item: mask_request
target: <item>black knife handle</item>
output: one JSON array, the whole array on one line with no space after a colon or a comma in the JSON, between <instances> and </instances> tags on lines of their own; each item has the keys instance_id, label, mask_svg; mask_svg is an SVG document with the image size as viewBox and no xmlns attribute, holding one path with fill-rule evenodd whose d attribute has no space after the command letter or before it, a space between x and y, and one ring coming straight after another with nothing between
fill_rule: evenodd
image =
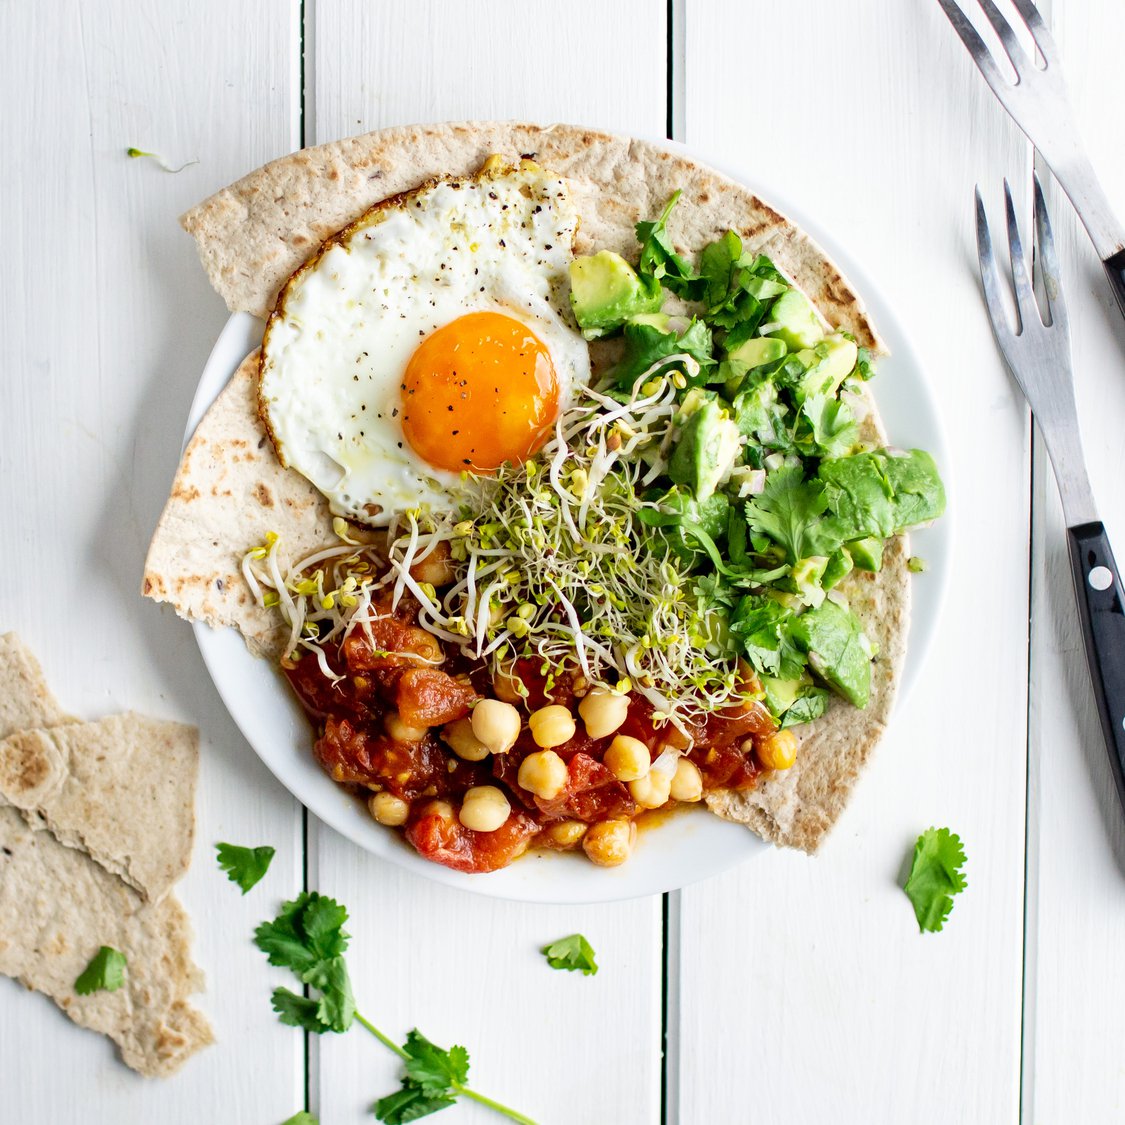
<instances>
[{"instance_id":1,"label":"black knife handle","mask_svg":"<svg viewBox=\"0 0 1125 1125\"><path fill-rule=\"evenodd\" d=\"M1068 542L1072 571L1088 664L1114 779L1123 808L1125 808L1125 607L1122 600L1121 581L1103 524L1097 521L1069 527Z\"/></svg>"},{"instance_id":2,"label":"black knife handle","mask_svg":"<svg viewBox=\"0 0 1125 1125\"><path fill-rule=\"evenodd\" d=\"M1103 264L1120 311L1125 317L1125 249L1104 260Z\"/></svg>"}]
</instances>

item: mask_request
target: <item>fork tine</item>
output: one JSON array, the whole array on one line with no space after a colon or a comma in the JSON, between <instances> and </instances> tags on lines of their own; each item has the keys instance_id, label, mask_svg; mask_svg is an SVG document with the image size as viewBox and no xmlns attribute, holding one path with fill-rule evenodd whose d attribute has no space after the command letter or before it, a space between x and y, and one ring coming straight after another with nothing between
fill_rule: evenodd
<instances>
[{"instance_id":1,"label":"fork tine","mask_svg":"<svg viewBox=\"0 0 1125 1125\"><path fill-rule=\"evenodd\" d=\"M990 229L979 186L975 190L977 248L983 289L985 294L986 303L995 334L1002 345L1005 336L1009 337L1013 335L1000 293L1000 281L992 245Z\"/></svg>"},{"instance_id":2,"label":"fork tine","mask_svg":"<svg viewBox=\"0 0 1125 1125\"><path fill-rule=\"evenodd\" d=\"M997 66L988 48L976 30L954 0L937 0L988 83L998 94L1011 86Z\"/></svg>"},{"instance_id":3,"label":"fork tine","mask_svg":"<svg viewBox=\"0 0 1125 1125\"><path fill-rule=\"evenodd\" d=\"M1059 58L1054 39L1032 0L1011 0L1031 35L1048 68L1059 65Z\"/></svg>"},{"instance_id":4,"label":"fork tine","mask_svg":"<svg viewBox=\"0 0 1125 1125\"><path fill-rule=\"evenodd\" d=\"M1042 277L1053 327L1068 335L1068 315L1061 284L1059 261L1056 254L1050 220L1041 183L1037 173L1034 177L1034 187L1037 260Z\"/></svg>"},{"instance_id":5,"label":"fork tine","mask_svg":"<svg viewBox=\"0 0 1125 1125\"><path fill-rule=\"evenodd\" d=\"M1012 273L1021 326L1021 332L1028 324L1032 315L1039 316L1027 263L1017 222L1013 200L1009 184L1005 177L1004 186L1007 225Z\"/></svg>"},{"instance_id":6,"label":"fork tine","mask_svg":"<svg viewBox=\"0 0 1125 1125\"><path fill-rule=\"evenodd\" d=\"M1027 54L1020 44L1014 30L1009 22L997 7L993 0L978 0L979 5L1002 42L1005 51L1009 59L1018 72L1021 59L1027 60Z\"/></svg>"}]
</instances>

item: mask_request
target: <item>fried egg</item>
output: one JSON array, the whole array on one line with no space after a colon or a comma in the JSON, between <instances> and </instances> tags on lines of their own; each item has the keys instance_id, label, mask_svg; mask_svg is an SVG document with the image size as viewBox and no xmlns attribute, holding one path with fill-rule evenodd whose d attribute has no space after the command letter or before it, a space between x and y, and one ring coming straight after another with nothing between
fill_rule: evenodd
<instances>
[{"instance_id":1,"label":"fried egg","mask_svg":"<svg viewBox=\"0 0 1125 1125\"><path fill-rule=\"evenodd\" d=\"M408 509L451 510L465 490L465 474L490 474L507 462L520 463L534 453L552 432L556 418L590 374L588 350L572 320L567 300L567 271L579 218L564 181L525 161L511 168L492 158L473 179L438 181L380 204L334 238L286 284L267 326L260 362L259 409L282 463L304 474L328 499L333 512L375 526Z\"/></svg>"}]
</instances>

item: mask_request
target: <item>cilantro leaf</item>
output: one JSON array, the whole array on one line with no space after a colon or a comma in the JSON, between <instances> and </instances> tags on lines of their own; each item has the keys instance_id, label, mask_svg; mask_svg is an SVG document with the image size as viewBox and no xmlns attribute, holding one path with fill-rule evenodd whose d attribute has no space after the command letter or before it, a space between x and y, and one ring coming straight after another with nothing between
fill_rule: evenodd
<instances>
[{"instance_id":1,"label":"cilantro leaf","mask_svg":"<svg viewBox=\"0 0 1125 1125\"><path fill-rule=\"evenodd\" d=\"M595 975L598 969L593 948L582 934L573 934L548 944L539 951L544 955L550 967L557 970L578 971L587 976Z\"/></svg>"},{"instance_id":2,"label":"cilantro leaf","mask_svg":"<svg viewBox=\"0 0 1125 1125\"><path fill-rule=\"evenodd\" d=\"M336 1032L346 1031L354 1019L356 1007L346 962L341 955L318 963L302 975L304 982L320 990L322 994L317 1005L317 1017L324 1026Z\"/></svg>"},{"instance_id":3,"label":"cilantro leaf","mask_svg":"<svg viewBox=\"0 0 1125 1125\"><path fill-rule=\"evenodd\" d=\"M658 220L638 222L635 227L636 236L641 245L637 271L642 278L650 278L660 281L668 290L688 298L692 292L695 273L690 263L676 252L667 230L667 220L681 195L681 191L676 191L669 200Z\"/></svg>"},{"instance_id":4,"label":"cilantro leaf","mask_svg":"<svg viewBox=\"0 0 1125 1125\"><path fill-rule=\"evenodd\" d=\"M953 896L965 889L967 881L962 871L966 858L960 838L946 828L936 829L931 827L920 835L915 843L910 874L903 888L913 905L920 932L940 932L953 906Z\"/></svg>"},{"instance_id":5,"label":"cilantro leaf","mask_svg":"<svg viewBox=\"0 0 1125 1125\"><path fill-rule=\"evenodd\" d=\"M829 704L829 691L807 684L800 689L797 697L784 713L781 722L782 729L810 722L824 714Z\"/></svg>"},{"instance_id":6,"label":"cilantro leaf","mask_svg":"<svg viewBox=\"0 0 1125 1125\"><path fill-rule=\"evenodd\" d=\"M796 563L802 558L831 555L841 544L842 538L832 524L821 518L829 503L824 484L817 480L804 481L800 467L787 465L767 475L764 491L746 504L746 517L752 531L765 535L783 547L789 563Z\"/></svg>"},{"instance_id":7,"label":"cilantro leaf","mask_svg":"<svg viewBox=\"0 0 1125 1125\"><path fill-rule=\"evenodd\" d=\"M756 595L745 595L740 601L730 622L730 630L744 653L759 673L784 679L798 679L802 673L805 661L794 645L790 635L793 617L793 612L774 599Z\"/></svg>"},{"instance_id":8,"label":"cilantro leaf","mask_svg":"<svg viewBox=\"0 0 1125 1125\"><path fill-rule=\"evenodd\" d=\"M858 441L858 427L853 413L847 404L830 395L818 394L806 399L802 407L802 413L811 425L811 435L816 454L830 458L837 458L848 454Z\"/></svg>"},{"instance_id":9,"label":"cilantro leaf","mask_svg":"<svg viewBox=\"0 0 1125 1125\"><path fill-rule=\"evenodd\" d=\"M281 1124L284 1125L319 1125L319 1121L318 1117L302 1109Z\"/></svg>"},{"instance_id":10,"label":"cilantro leaf","mask_svg":"<svg viewBox=\"0 0 1125 1125\"><path fill-rule=\"evenodd\" d=\"M88 995L96 991L117 991L124 983L124 974L127 962L124 955L113 947L102 946L90 961L87 967L77 979L74 986L76 993L80 995Z\"/></svg>"},{"instance_id":11,"label":"cilantro leaf","mask_svg":"<svg viewBox=\"0 0 1125 1125\"><path fill-rule=\"evenodd\" d=\"M218 843L216 847L218 865L227 873L230 880L240 886L244 895L259 882L266 873L275 854L275 848L266 846L251 848L233 845L226 843Z\"/></svg>"},{"instance_id":12,"label":"cilantro leaf","mask_svg":"<svg viewBox=\"0 0 1125 1125\"><path fill-rule=\"evenodd\" d=\"M377 1120L388 1125L404 1125L456 1104L456 1098L442 1095L436 1096L426 1094L417 1084L405 1079L401 1089L380 1099L375 1104L372 1109Z\"/></svg>"},{"instance_id":13,"label":"cilantro leaf","mask_svg":"<svg viewBox=\"0 0 1125 1125\"><path fill-rule=\"evenodd\" d=\"M701 365L701 375L695 381L702 379L705 372L716 364L712 354L713 343L711 331L702 320L694 319L680 335L646 324L626 324L623 331L626 348L622 360L613 368L612 375L615 385L629 391L638 378L653 368L663 359L671 355L686 354L692 356ZM662 373L658 369L654 374Z\"/></svg>"},{"instance_id":14,"label":"cilantro leaf","mask_svg":"<svg viewBox=\"0 0 1125 1125\"><path fill-rule=\"evenodd\" d=\"M319 1013L319 1002L314 999L298 995L287 988L279 987L274 990L271 997L271 1004L283 1024L301 1028L315 1034L321 1034L330 1028L321 1019Z\"/></svg>"},{"instance_id":15,"label":"cilantro leaf","mask_svg":"<svg viewBox=\"0 0 1125 1125\"><path fill-rule=\"evenodd\" d=\"M437 1046L415 1028L408 1033L403 1048L408 1056L404 1064L404 1069L408 1079L419 1085L425 1093L432 1096L449 1093L455 1084L463 1084L468 1080L469 1054L463 1046L455 1045L447 1051Z\"/></svg>"},{"instance_id":16,"label":"cilantro leaf","mask_svg":"<svg viewBox=\"0 0 1125 1125\"><path fill-rule=\"evenodd\" d=\"M347 918L346 908L331 899L314 892L303 892L297 899L284 903L277 917L271 922L261 924L255 931L255 943L266 953L271 964L291 969L299 975L306 973L321 961L341 956L347 948L348 938L342 927Z\"/></svg>"}]
</instances>

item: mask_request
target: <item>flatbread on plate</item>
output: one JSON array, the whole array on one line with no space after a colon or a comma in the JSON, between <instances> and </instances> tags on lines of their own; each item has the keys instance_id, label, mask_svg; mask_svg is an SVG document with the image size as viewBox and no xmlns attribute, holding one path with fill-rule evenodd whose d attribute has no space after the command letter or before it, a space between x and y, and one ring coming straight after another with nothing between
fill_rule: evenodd
<instances>
[{"instance_id":1,"label":"flatbread on plate","mask_svg":"<svg viewBox=\"0 0 1125 1125\"><path fill-rule=\"evenodd\" d=\"M50 997L77 1024L104 1033L118 1044L124 1062L145 1076L165 1076L175 1071L191 1054L214 1040L206 1017L189 1003L188 996L202 987L202 975L190 956L191 926L183 907L171 893L158 903L149 902L81 850L61 844L49 829L29 824L20 810L0 800L0 972ZM36 660L13 633L0 637L0 739L22 730L52 727L68 721L49 691ZM127 961L124 985L116 991L77 996L73 984L103 944L123 952Z\"/></svg>"},{"instance_id":2,"label":"flatbread on plate","mask_svg":"<svg viewBox=\"0 0 1125 1125\"><path fill-rule=\"evenodd\" d=\"M658 214L674 191L683 192L669 226L677 248L690 252L733 228L749 249L765 253L807 293L832 327L852 332L858 342L878 352L886 350L860 299L839 269L811 238L749 189L689 158L650 143L565 125L476 122L390 129L302 151L267 165L196 206L182 218L213 284L230 309L267 316L287 278L328 238L378 202L436 177L470 175L493 153L514 161L525 154L568 180L581 217L577 253L609 248L636 260L635 222ZM198 428L207 438L206 460L189 446L149 553L143 592L173 604L181 614L240 629L255 654L276 652L277 639L236 574L235 562L271 527L304 546L330 539L327 505L309 498L307 481L278 464L260 421L248 403L246 363ZM765 777L754 791L708 793L707 804L719 815L745 824L775 843L813 851L838 817L891 712L910 619L906 540L889 542L880 574L854 573L842 584L878 653L868 707L862 712L836 699L825 716L801 729L797 762L789 771ZM309 499L303 510L288 509L285 530L266 521L252 499L260 474L272 493ZM866 437L882 433L874 403L864 394Z\"/></svg>"}]
</instances>

